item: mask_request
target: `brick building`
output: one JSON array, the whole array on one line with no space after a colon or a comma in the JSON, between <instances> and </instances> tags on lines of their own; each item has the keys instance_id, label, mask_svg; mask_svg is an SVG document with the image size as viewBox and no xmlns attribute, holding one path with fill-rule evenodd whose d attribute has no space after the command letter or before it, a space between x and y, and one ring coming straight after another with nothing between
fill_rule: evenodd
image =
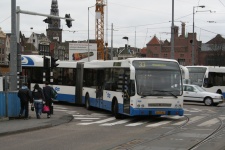
<instances>
[{"instance_id":1,"label":"brick building","mask_svg":"<svg viewBox=\"0 0 225 150\"><path fill-rule=\"evenodd\" d=\"M177 26L174 27L174 59L175 59L182 65L192 65L192 43L191 43L193 38L192 36L193 34L191 33L187 33L189 34L185 35L185 23L182 23L181 26L182 26L181 35L178 35L179 31L179 27ZM171 43L167 40L163 41L159 40L156 36L152 36L154 37L146 44L146 47L141 50L141 56L144 57L163 58L171 58ZM194 33L194 43L195 43L194 48L195 53L194 64L199 64L199 62L198 57L201 46L201 41L197 41L196 37L196 33Z\"/></svg>"}]
</instances>

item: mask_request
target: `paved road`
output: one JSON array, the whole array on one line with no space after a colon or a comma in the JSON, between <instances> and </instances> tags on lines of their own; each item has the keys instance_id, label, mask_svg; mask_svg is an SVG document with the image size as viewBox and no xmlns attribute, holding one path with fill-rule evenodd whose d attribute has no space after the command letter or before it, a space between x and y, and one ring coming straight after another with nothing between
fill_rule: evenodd
<instances>
[{"instance_id":1,"label":"paved road","mask_svg":"<svg viewBox=\"0 0 225 150\"><path fill-rule=\"evenodd\" d=\"M97 150L114 149L147 149L159 150L176 149L187 149L189 148L206 137L221 125L222 120L222 124L225 118L224 105L217 107L210 107L199 104L191 104L187 103L185 106L185 117L171 117L165 116L154 119L150 119L146 117L136 118L138 117L128 117L122 120L116 120L109 112L97 109L89 111L80 106L60 105L55 105L53 118L60 115L65 116L72 116L73 118L67 123L40 130L0 137L1 150L14 149L22 149L26 150L31 149L55 149L53 150L70 149L84 150L89 149ZM222 149L224 145L224 134L220 134L211 140L211 141L197 147L196 149ZM38 119L33 119L29 120L20 120L31 122L32 120L36 121ZM185 126L181 127L185 122L189 118L188 122ZM222 129L220 133L224 133ZM10 142L14 144L6 144ZM47 121L47 118L42 119Z\"/></svg>"}]
</instances>

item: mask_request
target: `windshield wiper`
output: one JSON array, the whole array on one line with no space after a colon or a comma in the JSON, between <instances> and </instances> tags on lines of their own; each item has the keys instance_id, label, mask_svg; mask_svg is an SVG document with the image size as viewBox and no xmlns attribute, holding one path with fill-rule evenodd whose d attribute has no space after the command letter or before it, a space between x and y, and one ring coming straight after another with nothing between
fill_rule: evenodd
<instances>
[{"instance_id":1,"label":"windshield wiper","mask_svg":"<svg viewBox=\"0 0 225 150\"><path fill-rule=\"evenodd\" d=\"M160 92L165 92L170 94L176 98L178 98L175 94L170 91L157 90L153 90L153 91Z\"/></svg>"},{"instance_id":2,"label":"windshield wiper","mask_svg":"<svg viewBox=\"0 0 225 150\"><path fill-rule=\"evenodd\" d=\"M140 96L142 97L140 98L143 98L147 96L152 96L152 94L145 94Z\"/></svg>"}]
</instances>

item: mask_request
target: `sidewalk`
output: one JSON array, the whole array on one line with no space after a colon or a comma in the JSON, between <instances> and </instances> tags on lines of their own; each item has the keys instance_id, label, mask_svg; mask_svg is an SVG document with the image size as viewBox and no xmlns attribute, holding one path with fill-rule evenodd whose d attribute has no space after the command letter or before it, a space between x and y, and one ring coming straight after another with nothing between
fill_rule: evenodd
<instances>
[{"instance_id":1,"label":"sidewalk","mask_svg":"<svg viewBox=\"0 0 225 150\"><path fill-rule=\"evenodd\" d=\"M31 118L27 120L25 120L22 118L9 118L11 119L6 118L0 119L0 136L1 136L18 133L30 131L56 126L61 124L70 122L73 118L73 116L65 113L66 112L60 112L56 111L55 110L53 115L51 115L51 118L47 118L47 114L43 114L41 115L41 119L36 119L35 111L33 111L29 110L29 115Z\"/></svg>"}]
</instances>

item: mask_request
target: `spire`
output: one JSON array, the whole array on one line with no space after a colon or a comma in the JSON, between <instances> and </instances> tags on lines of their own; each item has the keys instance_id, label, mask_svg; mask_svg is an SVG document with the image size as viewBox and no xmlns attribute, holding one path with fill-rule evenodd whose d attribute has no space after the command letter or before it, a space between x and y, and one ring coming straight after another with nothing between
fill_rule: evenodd
<instances>
[{"instance_id":1,"label":"spire","mask_svg":"<svg viewBox=\"0 0 225 150\"><path fill-rule=\"evenodd\" d=\"M50 11L50 15L52 15L59 16L58 1L56 0L52 0L51 8ZM61 27L60 23L60 19L52 19L52 24L49 24L48 27L50 29L54 28L55 29L60 29L60 25Z\"/></svg>"}]
</instances>

